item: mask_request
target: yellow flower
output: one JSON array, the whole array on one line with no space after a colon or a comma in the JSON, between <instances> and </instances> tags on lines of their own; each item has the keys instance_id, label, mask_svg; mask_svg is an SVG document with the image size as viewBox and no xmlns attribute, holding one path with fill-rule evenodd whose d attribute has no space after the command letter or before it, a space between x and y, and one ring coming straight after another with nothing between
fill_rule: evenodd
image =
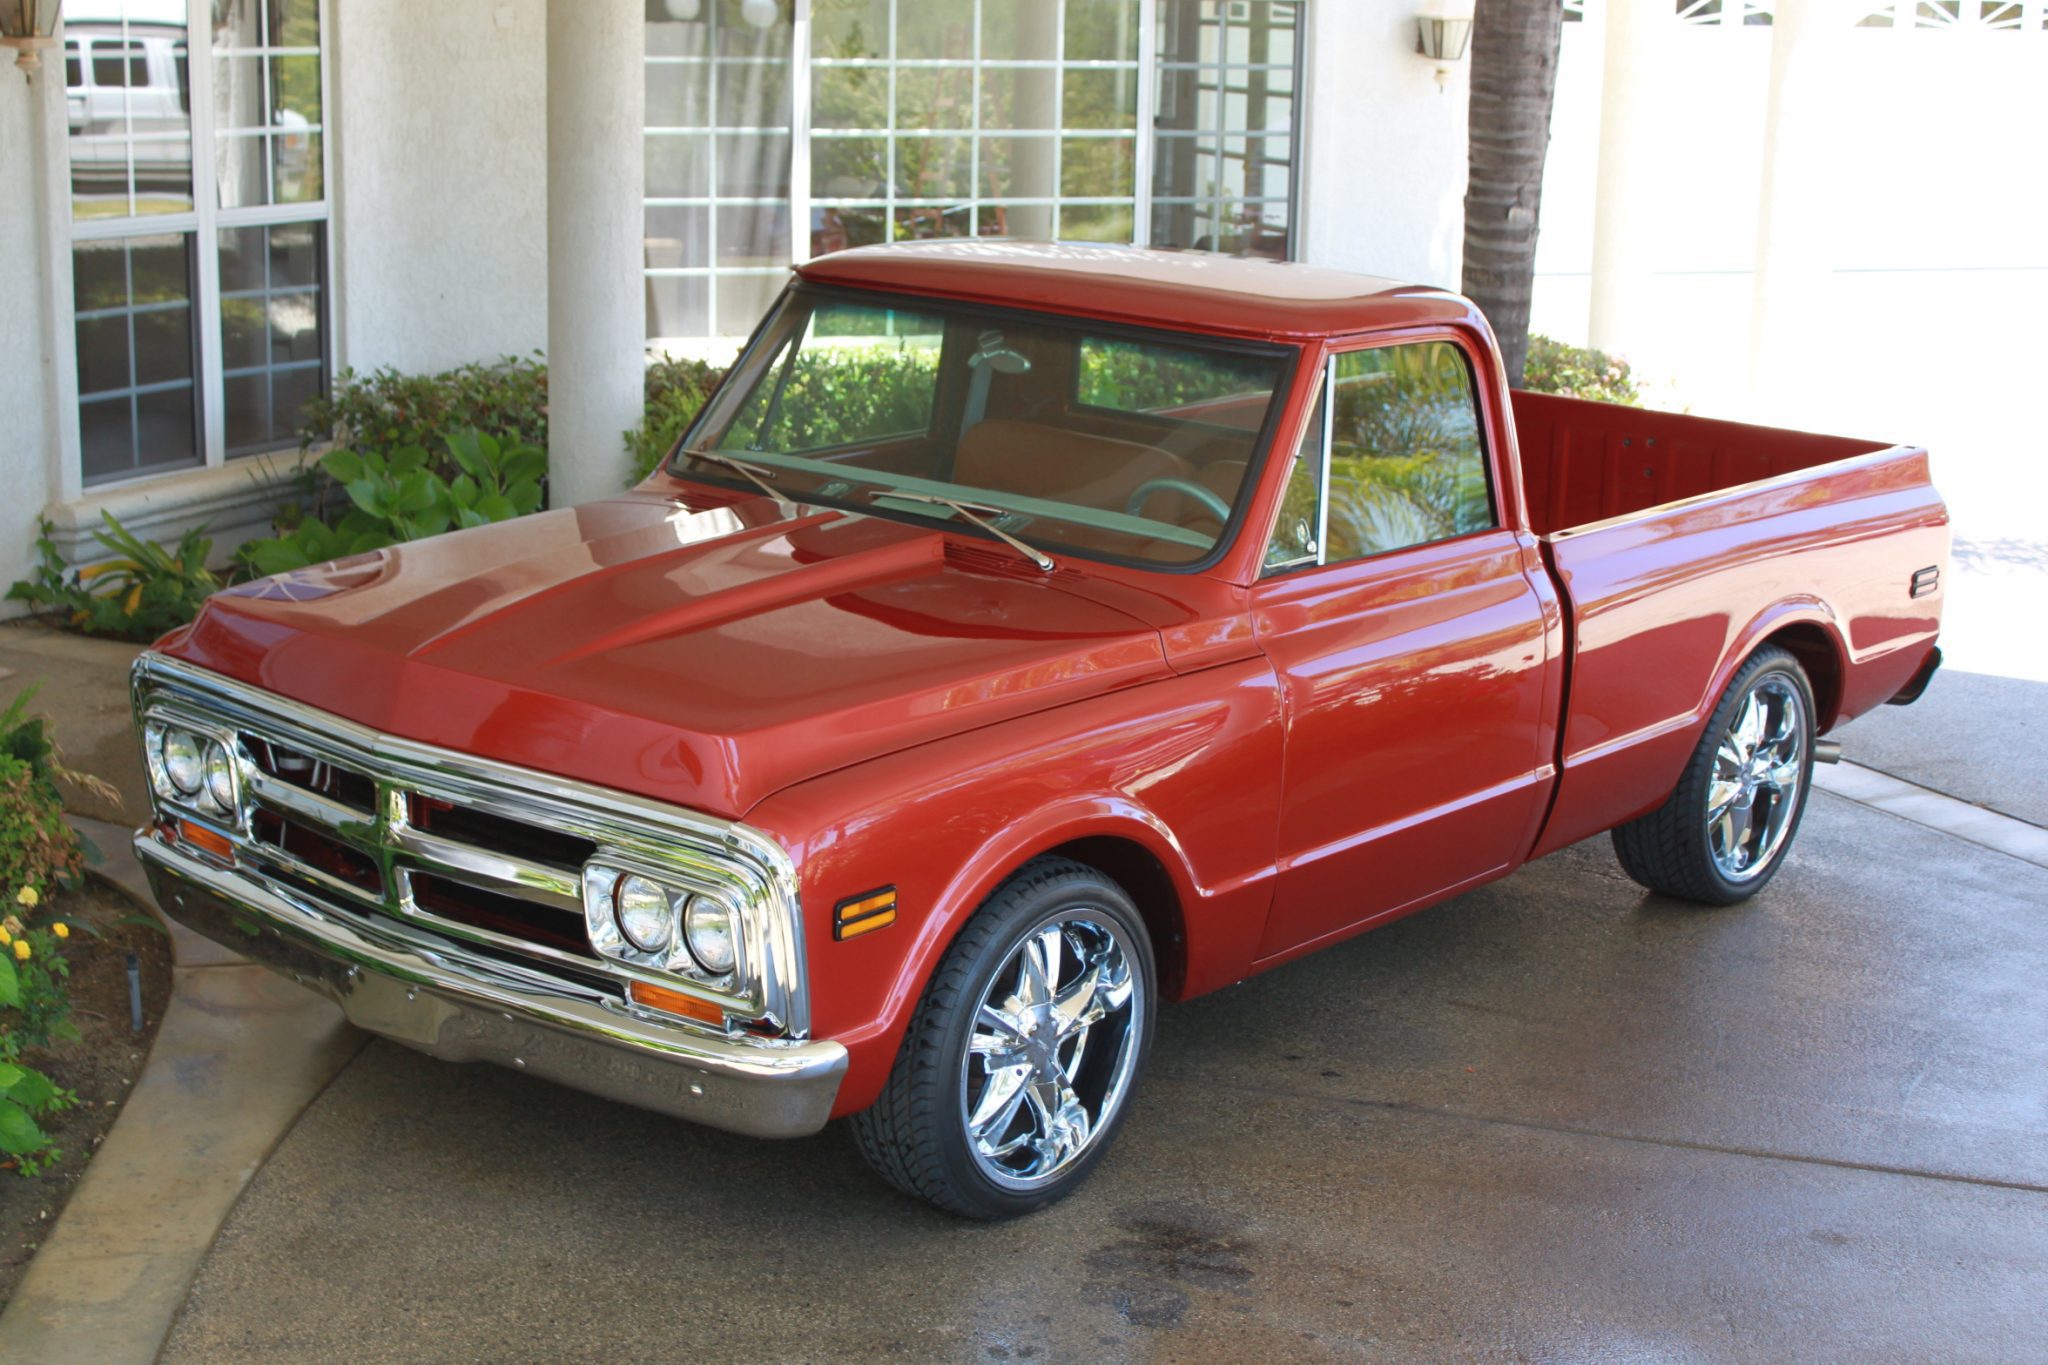
<instances>
[{"instance_id":1,"label":"yellow flower","mask_svg":"<svg viewBox=\"0 0 2048 1365\"><path fill-rule=\"evenodd\" d=\"M39 904L40 898L39 894L33 885L26 885L18 892L15 898L16 903L27 908L33 908Z\"/></svg>"},{"instance_id":2,"label":"yellow flower","mask_svg":"<svg viewBox=\"0 0 2048 1365\"><path fill-rule=\"evenodd\" d=\"M32 954L31 946L26 939L17 939L13 945L14 956L19 960L24 961L29 960Z\"/></svg>"},{"instance_id":3,"label":"yellow flower","mask_svg":"<svg viewBox=\"0 0 2048 1365\"><path fill-rule=\"evenodd\" d=\"M4 925L0 925L0 948L4 948L13 942L12 935L5 929Z\"/></svg>"},{"instance_id":4,"label":"yellow flower","mask_svg":"<svg viewBox=\"0 0 2048 1365\"><path fill-rule=\"evenodd\" d=\"M51 931L59 940L68 939L70 932L68 925L60 921L52 923Z\"/></svg>"}]
</instances>

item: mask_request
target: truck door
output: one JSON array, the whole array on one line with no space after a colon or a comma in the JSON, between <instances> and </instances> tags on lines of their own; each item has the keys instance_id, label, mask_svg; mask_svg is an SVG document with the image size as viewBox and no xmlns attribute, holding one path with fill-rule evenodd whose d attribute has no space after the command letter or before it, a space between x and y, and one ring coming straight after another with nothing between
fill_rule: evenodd
<instances>
[{"instance_id":1,"label":"truck door","mask_svg":"<svg viewBox=\"0 0 2048 1365\"><path fill-rule=\"evenodd\" d=\"M1262 580L1252 593L1255 629L1280 678L1287 719L1275 900L1259 955L1287 952L1485 879L1510 865L1531 836L1549 787L1555 699L1548 656L1551 592L1526 538L1507 528L1488 463L1470 358L1450 340L1425 340L1338 351L1326 363L1318 414L1297 458Z\"/></svg>"}]
</instances>

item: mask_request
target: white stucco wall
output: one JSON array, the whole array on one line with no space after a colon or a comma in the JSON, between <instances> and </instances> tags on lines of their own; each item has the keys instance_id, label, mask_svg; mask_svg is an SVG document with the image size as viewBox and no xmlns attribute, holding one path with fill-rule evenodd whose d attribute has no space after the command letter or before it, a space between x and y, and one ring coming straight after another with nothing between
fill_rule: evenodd
<instances>
[{"instance_id":1,"label":"white stucco wall","mask_svg":"<svg viewBox=\"0 0 2048 1365\"><path fill-rule=\"evenodd\" d=\"M1308 120L1300 202L1304 260L1455 289L1460 283L1466 162L1468 60L1452 66L1446 88L1438 90L1434 64L1416 54L1415 5L1376 0L1309 4L1306 70Z\"/></svg>"},{"instance_id":2,"label":"white stucco wall","mask_svg":"<svg viewBox=\"0 0 2048 1365\"><path fill-rule=\"evenodd\" d=\"M544 0L437 0L430 5L389 0L334 0L335 221L339 359L361 371L385 365L418 372L545 347L547 341L545 19Z\"/></svg>"},{"instance_id":3,"label":"white stucco wall","mask_svg":"<svg viewBox=\"0 0 2048 1365\"><path fill-rule=\"evenodd\" d=\"M43 293L46 266L33 139L42 135L33 107L42 94L41 83L32 88L6 60L0 58L0 588L24 576L32 563L36 516L44 502L55 439L49 394L52 335L45 316ZM0 603L0 616L19 614L19 604Z\"/></svg>"}]
</instances>

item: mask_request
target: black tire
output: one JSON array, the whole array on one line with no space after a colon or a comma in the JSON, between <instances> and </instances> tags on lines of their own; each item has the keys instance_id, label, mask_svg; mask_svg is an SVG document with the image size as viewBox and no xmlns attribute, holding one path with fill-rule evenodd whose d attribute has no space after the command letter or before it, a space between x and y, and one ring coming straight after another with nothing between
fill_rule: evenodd
<instances>
[{"instance_id":1,"label":"black tire","mask_svg":"<svg viewBox=\"0 0 2048 1365\"><path fill-rule=\"evenodd\" d=\"M967 1218L992 1220L1019 1216L1055 1202L1083 1182L1113 1141L1128 1111L1151 1044L1156 1001L1154 953L1142 917L1121 887L1097 870L1066 859L1041 857L1014 873L971 917L929 981L879 1100L850 1121L859 1150L876 1171L897 1189ZM971 1144L967 1109L976 1066L992 1072L990 1062L970 1063L969 1050L980 1008L1007 967L1021 972L1028 941L1052 926L1075 922L1109 932L1114 939L1088 939L1085 927L1057 939L1068 950L1078 942L1114 942L1131 988L1129 1014L1111 1010L1102 1022L1123 1021L1103 1089L1105 1112L1097 1116L1068 1162L1025 1187L993 1178ZM1040 1057L1073 1056L1077 1064L1102 1070L1105 1047L1081 1054L1097 1037L1090 1028L1069 1054L1061 1042ZM1013 1122L1029 1127L1040 1110L1035 1096L1027 1095ZM1083 1095L1096 1078L1077 1075L1068 1095Z\"/></svg>"},{"instance_id":2,"label":"black tire","mask_svg":"<svg viewBox=\"0 0 2048 1365\"><path fill-rule=\"evenodd\" d=\"M1776 875L1792 848L1810 796L1814 743L1814 698L1806 674L1795 658L1784 649L1768 645L1751 656L1737 672L1710 717L1698 745L1669 799L1658 809L1612 830L1613 845L1622 867L1630 877L1648 889L1672 897L1712 906L1732 906L1756 894ZM1751 695L1757 695L1769 715L1769 703L1797 699L1793 724L1797 739L1797 787L1786 797L1773 790L1764 799L1788 803L1781 831L1753 863L1732 876L1726 867L1730 855L1717 856L1716 835L1709 818L1717 761L1725 743L1741 743L1731 732ZM1756 801L1766 788L1753 786L1745 800ZM1745 815L1745 841L1751 828Z\"/></svg>"}]
</instances>

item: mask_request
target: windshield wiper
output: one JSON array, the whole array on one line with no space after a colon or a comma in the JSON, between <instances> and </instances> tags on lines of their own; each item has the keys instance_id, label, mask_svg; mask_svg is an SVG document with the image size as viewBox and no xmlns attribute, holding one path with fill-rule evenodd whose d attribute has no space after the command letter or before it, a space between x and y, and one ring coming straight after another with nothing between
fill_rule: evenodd
<instances>
[{"instance_id":1,"label":"windshield wiper","mask_svg":"<svg viewBox=\"0 0 2048 1365\"><path fill-rule=\"evenodd\" d=\"M911 501L947 507L976 526L988 532L1030 559L1042 572L1051 573L1056 569L1055 561L1041 551L999 527L984 514L999 516L1005 514L1004 509L962 502L943 496L876 487L876 497L881 498Z\"/></svg>"},{"instance_id":2,"label":"windshield wiper","mask_svg":"<svg viewBox=\"0 0 2048 1365\"><path fill-rule=\"evenodd\" d=\"M769 481L777 474L773 469L718 452L685 448L681 453L692 459L718 464L748 479L772 498L784 502L794 502L793 496L773 486Z\"/></svg>"}]
</instances>

